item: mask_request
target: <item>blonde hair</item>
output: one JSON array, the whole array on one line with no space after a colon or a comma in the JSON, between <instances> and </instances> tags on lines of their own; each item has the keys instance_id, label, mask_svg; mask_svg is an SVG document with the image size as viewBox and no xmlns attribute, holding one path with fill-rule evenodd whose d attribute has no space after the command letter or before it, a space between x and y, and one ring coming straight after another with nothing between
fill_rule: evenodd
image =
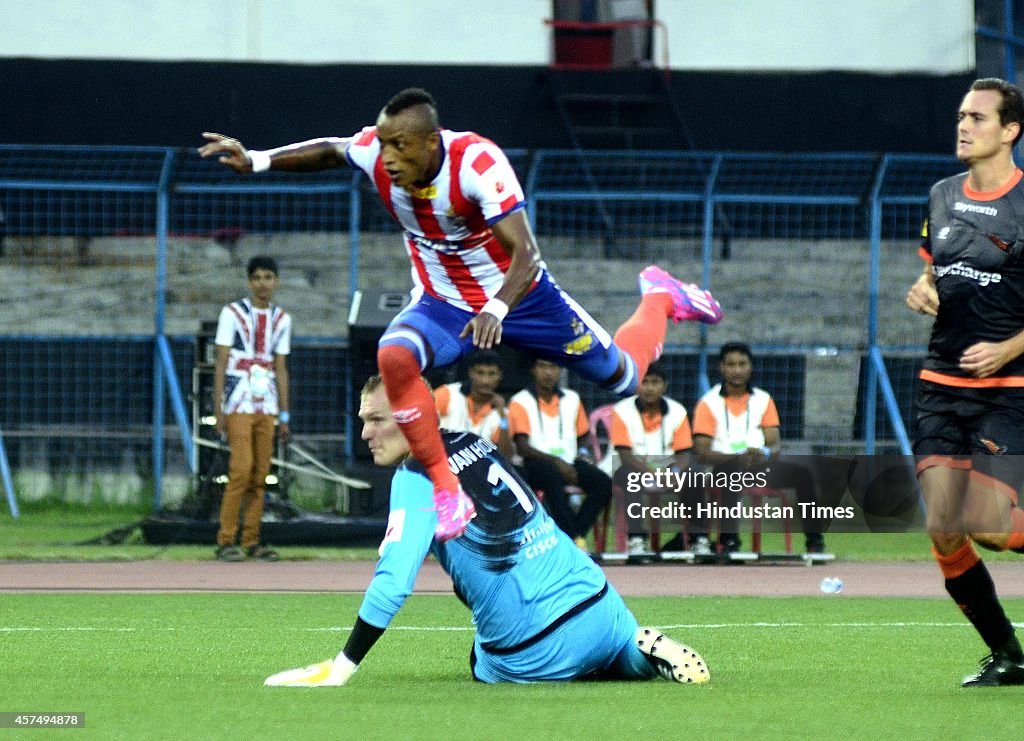
<instances>
[{"instance_id":1,"label":"blonde hair","mask_svg":"<svg viewBox=\"0 0 1024 741\"><path fill-rule=\"evenodd\" d=\"M362 388L361 395L367 395L374 392L383 385L382 377L378 374L374 374L369 377Z\"/></svg>"},{"instance_id":2,"label":"blonde hair","mask_svg":"<svg viewBox=\"0 0 1024 741\"><path fill-rule=\"evenodd\" d=\"M365 383L360 393L363 396L373 393L383 386L383 380L381 374L374 374L369 377ZM428 390L432 393L433 389L432 385L425 377L421 376L420 379L426 386Z\"/></svg>"}]
</instances>

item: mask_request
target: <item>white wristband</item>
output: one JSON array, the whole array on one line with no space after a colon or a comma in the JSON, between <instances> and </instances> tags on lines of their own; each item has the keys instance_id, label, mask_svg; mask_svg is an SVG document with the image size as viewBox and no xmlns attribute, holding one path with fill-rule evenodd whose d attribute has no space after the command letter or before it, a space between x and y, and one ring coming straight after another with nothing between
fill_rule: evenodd
<instances>
[{"instance_id":1,"label":"white wristband","mask_svg":"<svg viewBox=\"0 0 1024 741\"><path fill-rule=\"evenodd\" d=\"M499 322L503 320L507 315L509 311L509 308L507 304L498 298L490 298L481 309L479 313L489 313L496 317Z\"/></svg>"},{"instance_id":2,"label":"white wristband","mask_svg":"<svg viewBox=\"0 0 1024 741\"><path fill-rule=\"evenodd\" d=\"M269 170L271 165L271 158L268 152L260 150L248 150L247 153L251 163L253 172L256 173Z\"/></svg>"}]
</instances>

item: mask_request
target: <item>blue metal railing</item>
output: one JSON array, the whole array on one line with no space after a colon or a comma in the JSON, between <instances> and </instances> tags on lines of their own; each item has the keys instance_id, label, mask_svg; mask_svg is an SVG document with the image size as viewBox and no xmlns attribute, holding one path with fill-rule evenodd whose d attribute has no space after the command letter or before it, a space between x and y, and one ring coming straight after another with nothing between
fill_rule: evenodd
<instances>
[{"instance_id":1,"label":"blue metal railing","mask_svg":"<svg viewBox=\"0 0 1024 741\"><path fill-rule=\"evenodd\" d=\"M19 518L19 510L9 463L3 438L2 431L0 429L0 481L4 488L8 506L12 516L15 518Z\"/></svg>"},{"instance_id":2,"label":"blue metal railing","mask_svg":"<svg viewBox=\"0 0 1024 741\"><path fill-rule=\"evenodd\" d=\"M696 240L702 285L710 288L720 265L713 246L726 232L753 239L766 230L782 240L794 233L807 240L839 238L864 242L870 249L865 332L868 363L863 412L866 448L873 450L878 415L876 393L881 393L884 409L905 453L910 451L906 431L880 349L878 333L880 267L883 238L909 239L917 227L893 208L924 208L931 183L960 167L952 157L847 153L794 155L723 152L606 152L538 151L532 157L516 152L519 168L530 162L525 181L532 226L548 235L566 236L650 233L660 238ZM345 172L297 178L278 175L243 180L189 153L163 148L93 148L23 147L0 145L0 206L26 192L59 194L70 213L7 208L7 234L78 234L86 227L105 235L142 232L155 237L153 342L152 473L159 508L164 461L164 407L168 398L188 465L195 472L196 454L191 437L191 423L165 327L169 235L210 234L218 228L292 232L326 229L348 233L347 271L349 295L358 288L361 230L367 211L357 174ZM700 325L698 380L701 391L708 388L708 328ZM138 206L123 212L116 202L89 202L89 193L114 193L141 199ZM567 209L597 204L585 217L572 220L560 215ZM345 438L351 445L354 417L351 398L345 411ZM281 198L279 211L271 213L260 199ZM736 218L740 208L755 214L745 221ZM764 208L780 211L763 218Z\"/></svg>"}]
</instances>

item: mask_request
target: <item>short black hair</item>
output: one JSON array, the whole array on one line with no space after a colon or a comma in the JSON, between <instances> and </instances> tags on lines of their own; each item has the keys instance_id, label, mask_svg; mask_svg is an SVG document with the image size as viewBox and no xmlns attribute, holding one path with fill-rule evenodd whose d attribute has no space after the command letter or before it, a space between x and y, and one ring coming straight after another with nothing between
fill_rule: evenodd
<instances>
[{"instance_id":1,"label":"short black hair","mask_svg":"<svg viewBox=\"0 0 1024 741\"><path fill-rule=\"evenodd\" d=\"M279 275L277 262L273 258L266 256L255 256L249 260L247 267L247 276L251 277L256 271L261 269L271 271L275 276Z\"/></svg>"},{"instance_id":2,"label":"short black hair","mask_svg":"<svg viewBox=\"0 0 1024 741\"><path fill-rule=\"evenodd\" d=\"M1001 101L997 109L1000 117L1000 124L1004 126L1010 123L1019 123L1019 131L1013 141L1014 147L1024 134L1024 95L1019 87L1000 78L990 77L975 80L970 87L971 91L993 90L1001 94Z\"/></svg>"},{"instance_id":3,"label":"short black hair","mask_svg":"<svg viewBox=\"0 0 1024 741\"><path fill-rule=\"evenodd\" d=\"M651 376L655 376L660 378L667 383L668 377L665 366L661 361L656 361L649 365L645 373L644 378Z\"/></svg>"},{"instance_id":4,"label":"short black hair","mask_svg":"<svg viewBox=\"0 0 1024 741\"><path fill-rule=\"evenodd\" d=\"M384 107L383 112L386 116L393 116L412 107L423 105L427 107L426 115L428 127L432 130L439 129L439 120L436 103L432 95L423 88L406 88L392 97Z\"/></svg>"},{"instance_id":5,"label":"short black hair","mask_svg":"<svg viewBox=\"0 0 1024 741\"><path fill-rule=\"evenodd\" d=\"M719 363L723 362L726 356L731 353L740 353L746 356L753 363L753 355L750 347L747 343L735 341L723 344L720 349L718 357Z\"/></svg>"},{"instance_id":6,"label":"short black hair","mask_svg":"<svg viewBox=\"0 0 1024 741\"><path fill-rule=\"evenodd\" d=\"M476 351L469 356L466 366L467 370L480 365L492 365L497 366L500 370L502 364L501 357L496 351L487 349L482 349Z\"/></svg>"}]
</instances>

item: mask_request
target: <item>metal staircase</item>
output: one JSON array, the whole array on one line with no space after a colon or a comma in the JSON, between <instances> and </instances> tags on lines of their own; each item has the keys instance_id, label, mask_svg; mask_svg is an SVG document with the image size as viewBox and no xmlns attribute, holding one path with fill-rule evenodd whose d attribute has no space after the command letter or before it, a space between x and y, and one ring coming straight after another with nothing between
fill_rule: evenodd
<instances>
[{"instance_id":1,"label":"metal staircase","mask_svg":"<svg viewBox=\"0 0 1024 741\"><path fill-rule=\"evenodd\" d=\"M556 94L555 100L560 119L574 147L589 149L648 149L689 148L688 135L670 93L665 91L659 94L649 93L617 93L565 92Z\"/></svg>"}]
</instances>

